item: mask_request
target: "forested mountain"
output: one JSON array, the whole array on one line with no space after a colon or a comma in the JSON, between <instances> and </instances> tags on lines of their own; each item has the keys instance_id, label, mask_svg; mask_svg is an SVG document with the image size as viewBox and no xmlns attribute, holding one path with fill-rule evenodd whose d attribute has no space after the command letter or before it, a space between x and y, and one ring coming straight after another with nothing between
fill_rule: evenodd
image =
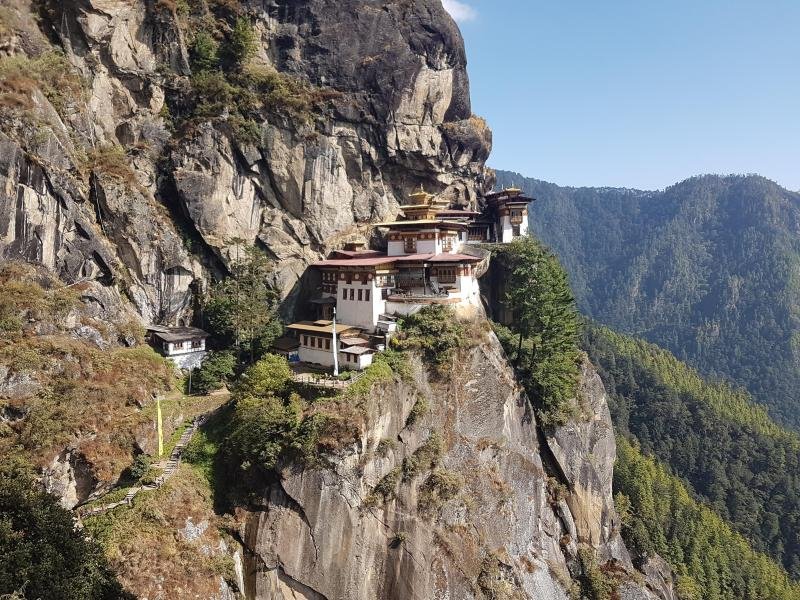
<instances>
[{"instance_id":1,"label":"forested mountain","mask_svg":"<svg viewBox=\"0 0 800 600\"><path fill-rule=\"evenodd\" d=\"M706 382L692 369L667 352L649 343L619 335L606 328L588 325L584 333L583 345L592 362L596 365L609 393L609 403L617 433L635 442L645 454L652 455L671 469L700 501L749 540L754 548L781 562L794 578L800 574L800 437L772 422L761 407L756 406L745 392L735 390L723 384ZM617 475L621 486L630 491L632 484L626 463L637 462L630 453L620 452ZM655 543L653 550L680 563L673 546L666 554L652 533L631 542L638 547ZM671 535L678 535L684 516L661 517L670 523ZM639 515L646 507L641 498L634 498L633 504ZM693 518L712 522L698 511ZM693 538L695 546L702 537L696 534Z\"/></svg>"},{"instance_id":2,"label":"forested mountain","mask_svg":"<svg viewBox=\"0 0 800 600\"><path fill-rule=\"evenodd\" d=\"M703 176L692 178L659 192L606 188L567 188L505 172L498 172L498 185L516 184L537 199L531 212L531 225L537 236L552 248L567 268L581 310L601 323L664 346L711 378L727 378L747 388L782 423L800 427L800 410L795 399L800 385L798 318L800 309L800 195L759 176Z\"/></svg>"}]
</instances>

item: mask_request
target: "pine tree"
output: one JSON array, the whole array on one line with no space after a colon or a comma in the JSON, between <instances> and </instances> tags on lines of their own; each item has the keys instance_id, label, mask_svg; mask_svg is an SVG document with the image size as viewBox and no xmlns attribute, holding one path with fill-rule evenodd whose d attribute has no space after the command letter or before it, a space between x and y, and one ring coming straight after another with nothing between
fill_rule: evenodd
<instances>
[{"instance_id":1,"label":"pine tree","mask_svg":"<svg viewBox=\"0 0 800 600\"><path fill-rule=\"evenodd\" d=\"M573 295L565 272L553 254L532 238L520 238L502 251L509 263L509 278L507 288L507 298L514 315L514 327L518 335L515 363L518 369L526 375L529 389L545 423L563 422L568 413L567 407L569 400L575 396L578 378L578 351L577 346L579 319Z\"/></svg>"}]
</instances>

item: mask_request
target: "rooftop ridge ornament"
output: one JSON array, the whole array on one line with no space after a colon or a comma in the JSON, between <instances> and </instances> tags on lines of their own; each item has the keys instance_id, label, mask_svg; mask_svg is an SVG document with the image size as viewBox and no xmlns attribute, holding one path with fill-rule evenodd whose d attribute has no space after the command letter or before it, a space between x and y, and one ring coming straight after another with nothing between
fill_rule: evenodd
<instances>
[{"instance_id":1,"label":"rooftop ridge ornament","mask_svg":"<svg viewBox=\"0 0 800 600\"><path fill-rule=\"evenodd\" d=\"M413 199L415 204L426 205L430 205L433 195L425 191L423 184L420 184L419 189L413 193L409 194L409 198Z\"/></svg>"}]
</instances>

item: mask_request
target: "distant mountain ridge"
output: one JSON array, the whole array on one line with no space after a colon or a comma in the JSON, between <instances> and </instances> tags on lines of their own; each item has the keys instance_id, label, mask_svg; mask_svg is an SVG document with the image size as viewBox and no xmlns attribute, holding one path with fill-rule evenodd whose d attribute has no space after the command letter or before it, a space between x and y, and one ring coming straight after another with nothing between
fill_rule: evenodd
<instances>
[{"instance_id":1,"label":"distant mountain ridge","mask_svg":"<svg viewBox=\"0 0 800 600\"><path fill-rule=\"evenodd\" d=\"M761 176L696 176L658 192L613 188L568 188L507 172L497 171L498 186L515 184L537 199L530 213L533 232L556 252L567 269L581 310L601 323L661 345L709 376L727 378L747 388L760 403L766 405L774 418L796 428L800 426L800 408L797 403L800 374L800 196Z\"/></svg>"}]
</instances>

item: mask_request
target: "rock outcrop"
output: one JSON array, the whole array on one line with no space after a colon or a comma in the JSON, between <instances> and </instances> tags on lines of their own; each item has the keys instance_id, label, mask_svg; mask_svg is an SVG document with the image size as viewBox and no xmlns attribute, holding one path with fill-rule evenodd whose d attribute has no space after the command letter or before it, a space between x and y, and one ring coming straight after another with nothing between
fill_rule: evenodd
<instances>
[{"instance_id":1,"label":"rock outcrop","mask_svg":"<svg viewBox=\"0 0 800 600\"><path fill-rule=\"evenodd\" d=\"M44 263L69 283L83 279L122 290L145 321L175 321L190 314L195 288L227 267L235 240L258 245L280 263L277 282L288 295L306 266L348 235L369 235L367 224L391 215L412 187L421 184L456 201L474 203L492 138L484 122L471 114L465 54L458 29L437 0L374 3L370 0L275 2L250 1L232 4L257 34L254 62L319 91L326 99L302 117L266 108L257 114L258 141L238 142L227 116L193 120L191 129L171 130L170 109L180 110L191 84L189 17L172 2L113 0L40 3L44 35L37 28L27 2L10 2L3 14L15 16L5 49L32 62L58 49L84 91L63 99L40 80L51 75L3 84L18 103L0 102L0 254Z\"/></svg>"},{"instance_id":2,"label":"rock outcrop","mask_svg":"<svg viewBox=\"0 0 800 600\"><path fill-rule=\"evenodd\" d=\"M629 597L654 599L658 597L635 579L628 554L618 534L618 519L612 502L610 474L615 456L614 438L602 383L588 365L584 370L582 394L587 408L585 421L557 431L540 447L535 418L494 335L485 333L483 341L461 356L449 377L431 380L418 368L415 380L374 389L360 441L334 458L332 469L300 471L289 464L264 496L262 509L249 512L244 527L247 598L259 599L345 600L359 598L497 598L566 599L578 589L581 573L577 549L586 548L623 574L619 584ZM430 401L430 413L423 419L408 426L408 415L419 397ZM434 468L426 461L431 439L441 441L441 456ZM560 476L550 472L553 456L560 466Z\"/></svg>"}]
</instances>

